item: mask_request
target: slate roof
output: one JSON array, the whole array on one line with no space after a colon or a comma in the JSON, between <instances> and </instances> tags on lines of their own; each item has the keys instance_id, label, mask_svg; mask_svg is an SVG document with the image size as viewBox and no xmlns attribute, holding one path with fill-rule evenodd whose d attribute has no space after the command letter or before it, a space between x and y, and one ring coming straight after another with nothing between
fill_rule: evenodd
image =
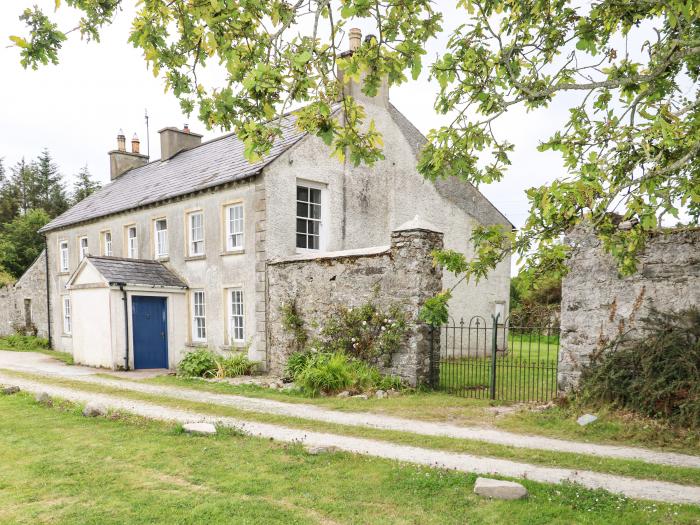
<instances>
[{"instance_id":1,"label":"slate roof","mask_svg":"<svg viewBox=\"0 0 700 525\"><path fill-rule=\"evenodd\" d=\"M306 135L296 127L296 117L289 113L281 121L282 135L274 144L269 154L257 162L251 163L244 157L244 146L234 133L211 140L191 149L181 152L165 161L157 160L138 168L132 169L77 204L38 230L42 233L88 220L113 214L234 181L243 180L256 174L285 151Z\"/></svg>"},{"instance_id":2,"label":"slate roof","mask_svg":"<svg viewBox=\"0 0 700 525\"><path fill-rule=\"evenodd\" d=\"M110 284L142 285L146 286L187 288L186 284L176 275L161 263L153 260L131 259L112 257L87 256L87 258Z\"/></svg>"}]
</instances>

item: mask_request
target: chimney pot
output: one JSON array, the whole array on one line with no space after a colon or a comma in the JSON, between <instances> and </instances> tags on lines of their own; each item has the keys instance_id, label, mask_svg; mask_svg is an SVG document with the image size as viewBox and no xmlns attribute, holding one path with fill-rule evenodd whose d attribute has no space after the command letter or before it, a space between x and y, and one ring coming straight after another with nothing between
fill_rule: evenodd
<instances>
[{"instance_id":1,"label":"chimney pot","mask_svg":"<svg viewBox=\"0 0 700 525\"><path fill-rule=\"evenodd\" d=\"M140 142L136 133L134 133L131 142L132 153L140 154Z\"/></svg>"},{"instance_id":2,"label":"chimney pot","mask_svg":"<svg viewBox=\"0 0 700 525\"><path fill-rule=\"evenodd\" d=\"M353 52L360 48L362 35L360 28L351 28L349 31L349 51Z\"/></svg>"},{"instance_id":3,"label":"chimney pot","mask_svg":"<svg viewBox=\"0 0 700 525\"><path fill-rule=\"evenodd\" d=\"M183 132L188 133L190 133L190 129L188 125L188 123L185 123L183 128Z\"/></svg>"},{"instance_id":4,"label":"chimney pot","mask_svg":"<svg viewBox=\"0 0 700 525\"><path fill-rule=\"evenodd\" d=\"M120 129L117 136L117 147L118 151L126 151L126 145L124 132Z\"/></svg>"}]
</instances>

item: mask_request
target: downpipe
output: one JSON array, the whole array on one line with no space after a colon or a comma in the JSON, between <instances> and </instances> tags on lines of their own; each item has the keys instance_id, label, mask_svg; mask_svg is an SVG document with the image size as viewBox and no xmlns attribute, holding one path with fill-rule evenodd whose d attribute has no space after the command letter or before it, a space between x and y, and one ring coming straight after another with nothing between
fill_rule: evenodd
<instances>
[{"instance_id":1,"label":"downpipe","mask_svg":"<svg viewBox=\"0 0 700 525\"><path fill-rule=\"evenodd\" d=\"M124 284L120 284L119 288L122 293L122 298L124 306L125 337L125 346L124 367L125 371L129 371L129 363L130 345L129 341L128 304L127 292L124 287Z\"/></svg>"}]
</instances>

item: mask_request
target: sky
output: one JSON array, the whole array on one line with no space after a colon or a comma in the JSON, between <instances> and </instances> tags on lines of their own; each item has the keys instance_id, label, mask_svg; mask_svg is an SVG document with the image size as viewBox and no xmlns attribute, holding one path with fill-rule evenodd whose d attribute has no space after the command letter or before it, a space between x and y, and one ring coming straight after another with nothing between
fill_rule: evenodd
<instances>
[{"instance_id":1,"label":"sky","mask_svg":"<svg viewBox=\"0 0 700 525\"><path fill-rule=\"evenodd\" d=\"M146 152L146 130L144 113L147 108L150 119L150 139L151 159L159 156L158 129L168 126L181 126L187 122L193 131L204 134L204 140L221 135L221 131L207 131L201 123L182 114L174 96L164 91L163 82L148 70L140 52L127 43L130 17L129 8L120 14L113 25L105 29L100 42L83 42L75 33L62 48L59 66L47 65L36 71L23 69L19 62L19 50L4 45L10 35L27 33L18 17L27 5L37 4L48 12L52 11L54 0L3 0L0 4L0 117L0 153L6 167L10 167L23 157L31 160L47 147L71 185L73 176L86 164L95 178L104 184L109 181L108 151L116 148L116 135L121 128L129 140L135 132L141 140L141 152ZM498 122L496 131L515 146L510 169L502 182L480 186L479 190L519 228L527 216L528 205L524 190L565 175L560 156L553 152L539 153L536 146L564 123L567 117L566 100L561 98L549 110L527 113L516 108ZM424 133L444 123L446 117L435 114L432 105L438 87L424 73L419 80L391 88L391 101ZM71 27L72 17L69 9L61 8L57 14L60 28ZM455 12L447 15L447 29L467 20ZM428 56L434 56L447 37L443 36L428 49Z\"/></svg>"}]
</instances>

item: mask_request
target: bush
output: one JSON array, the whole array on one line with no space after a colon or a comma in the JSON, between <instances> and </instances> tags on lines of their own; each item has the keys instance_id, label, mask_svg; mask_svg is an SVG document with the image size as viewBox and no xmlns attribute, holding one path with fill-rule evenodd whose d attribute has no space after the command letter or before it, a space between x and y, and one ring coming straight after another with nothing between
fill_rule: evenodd
<instances>
[{"instance_id":1,"label":"bush","mask_svg":"<svg viewBox=\"0 0 700 525\"><path fill-rule=\"evenodd\" d=\"M216 358L213 352L207 349L198 349L187 353L178 366L178 375L189 377L205 377L213 375L217 369Z\"/></svg>"},{"instance_id":2,"label":"bush","mask_svg":"<svg viewBox=\"0 0 700 525\"><path fill-rule=\"evenodd\" d=\"M403 388L403 384L400 378L391 376L383 376L377 368L359 359L351 357L342 352L297 352L289 356L286 371L289 377L307 394L314 396L320 393L331 394L346 390L356 393L364 392L378 389Z\"/></svg>"},{"instance_id":3,"label":"bush","mask_svg":"<svg viewBox=\"0 0 700 525\"><path fill-rule=\"evenodd\" d=\"M622 336L599 355L593 357L590 364L583 372L578 396L583 403L606 404L635 411L647 416L665 419L672 424L693 428L700 428L700 339L700 311L695 308L676 313L666 313L652 312L648 318L642 320L644 335L641 339L631 340Z\"/></svg>"},{"instance_id":4,"label":"bush","mask_svg":"<svg viewBox=\"0 0 700 525\"><path fill-rule=\"evenodd\" d=\"M0 337L0 349L7 349L24 351L45 350L49 348L49 343L47 339L29 335L15 334L4 337Z\"/></svg>"},{"instance_id":5,"label":"bush","mask_svg":"<svg viewBox=\"0 0 700 525\"><path fill-rule=\"evenodd\" d=\"M257 371L258 363L250 360L248 358L244 353L239 353L231 356L222 358L218 356L215 357L216 367L215 376L219 378L230 377L234 377L242 375L249 375L254 373Z\"/></svg>"},{"instance_id":6,"label":"bush","mask_svg":"<svg viewBox=\"0 0 700 525\"><path fill-rule=\"evenodd\" d=\"M370 363L388 366L391 362L392 356L400 347L406 332L406 324L405 315L398 306L391 307L387 312L381 310L371 303L355 308L338 308L326 321L321 331L321 336L313 345L329 352L342 352Z\"/></svg>"}]
</instances>

